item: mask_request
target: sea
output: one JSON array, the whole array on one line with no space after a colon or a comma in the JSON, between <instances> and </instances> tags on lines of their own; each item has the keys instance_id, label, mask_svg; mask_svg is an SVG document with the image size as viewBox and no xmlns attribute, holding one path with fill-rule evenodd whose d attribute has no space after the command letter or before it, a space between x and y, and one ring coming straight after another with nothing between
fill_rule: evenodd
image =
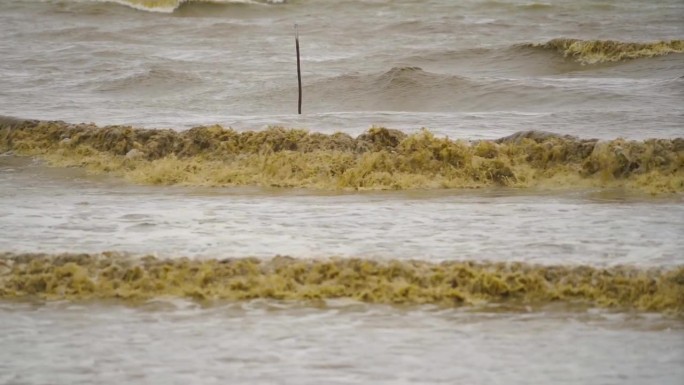
<instances>
[{"instance_id":1,"label":"sea","mask_svg":"<svg viewBox=\"0 0 684 385\"><path fill-rule=\"evenodd\" d=\"M0 384L15 384L681 384L684 377L684 78L684 3L680 0L279 0L0 0ZM168 177L137 179L114 171L133 167L137 143L92 168L93 159L62 162L75 130L127 130L143 134L165 130L179 135L218 125L236 135L279 128L354 138L381 127L414 139L422 135L475 145L533 129L553 138L596 143L666 143L670 152L652 164L667 163L667 188L653 193L618 184L586 184L550 177L544 186L475 181L464 188L438 188L426 174L412 187L352 188L309 183L270 183L264 179L214 183ZM421 274L451 269L456 265L482 273L481 280L450 282L461 294L432 291ZM523 283L560 274L570 277L550 289L552 294L519 294ZM244 275L244 281L227 283L207 274L219 264L236 266L229 277ZM47 130L31 151L16 144L35 127ZM297 34L303 103L298 114ZM486 274L495 271L510 287L500 290ZM302 277L294 269L316 269L324 278ZM164 275L142 284L142 278L158 274L156 264L166 264ZM363 283L342 280L352 270ZM200 153L194 162L217 161ZM622 275L608 287L600 280Z\"/></svg>"}]
</instances>

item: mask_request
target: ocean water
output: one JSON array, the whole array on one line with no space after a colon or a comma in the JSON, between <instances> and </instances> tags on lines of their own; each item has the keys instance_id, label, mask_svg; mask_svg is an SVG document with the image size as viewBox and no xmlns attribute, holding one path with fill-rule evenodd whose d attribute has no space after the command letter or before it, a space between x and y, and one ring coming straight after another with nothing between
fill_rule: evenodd
<instances>
[{"instance_id":1,"label":"ocean water","mask_svg":"<svg viewBox=\"0 0 684 385\"><path fill-rule=\"evenodd\" d=\"M0 191L0 384L142 383L388 383L464 383L677 384L684 378L684 333L681 270L684 263L684 197L677 183L684 169L680 140L684 135L684 3L678 0L647 1L397 0L185 1L173 0L1 0L0 5L0 115L58 122L59 132L33 148L35 157L24 157L10 119L0 120ZM218 124L242 132L276 126L356 136L376 125L415 134L425 127L436 136L471 141L498 139L520 131L537 130L587 139L668 140L668 189L657 195L616 184L605 187L568 182L531 187L490 184L478 189L400 189L396 191L363 191L258 185L209 187L195 180L161 185L137 185L138 179L76 167L54 167L54 156L76 138L63 135L78 123L183 131L196 126ZM107 259L109 251L137 261L146 256L172 261L287 256L297 259L355 258L410 267L418 263L494 263L591 268L588 282L617 302L578 296L575 300L495 301L483 294L456 306L426 301L364 301L362 296L293 302L274 295L239 301L171 295L128 301L123 294L82 293L74 284L81 273L62 273L63 261L38 271L29 258L51 259L59 253L82 253ZM631 281L625 286L596 287L598 276L619 275L623 265L647 275L654 271L672 272L663 292ZM294 24L299 25L303 86L303 114L298 116ZM106 272L83 264L94 283ZM131 165L105 158L103 169ZM620 300L643 290L642 300ZM118 283L131 283L124 273Z\"/></svg>"},{"instance_id":2,"label":"ocean water","mask_svg":"<svg viewBox=\"0 0 684 385\"><path fill-rule=\"evenodd\" d=\"M292 1L288 2L196 1L7 1L2 2L1 114L28 118L174 128L216 123L248 130L274 124L325 132L340 131L359 133L374 124L410 131L424 127L452 137L497 138L520 130L538 129L586 137L615 138L675 137L681 134L682 54L659 56L645 60L587 65L547 49L525 47L558 38L651 42L682 38L682 2L608 1L544 2L514 1ZM297 87L293 24L300 24L303 86L303 116L296 115ZM157 4L140 11L118 3L134 5Z\"/></svg>"}]
</instances>

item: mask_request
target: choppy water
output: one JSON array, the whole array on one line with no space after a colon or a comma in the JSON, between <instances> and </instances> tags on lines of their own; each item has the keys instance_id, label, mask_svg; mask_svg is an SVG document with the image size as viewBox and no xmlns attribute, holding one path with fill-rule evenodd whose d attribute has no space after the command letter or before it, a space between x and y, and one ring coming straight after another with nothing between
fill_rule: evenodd
<instances>
[{"instance_id":1,"label":"choppy water","mask_svg":"<svg viewBox=\"0 0 684 385\"><path fill-rule=\"evenodd\" d=\"M412 132L426 126L439 135L468 139L497 138L528 128L601 139L684 137L684 53L588 64L535 45L560 37L640 43L684 39L684 5L680 0L646 1L331 1L237 2L4 0L0 2L0 115L177 129L216 123L241 129L259 129L271 124L356 134L375 124ZM679 383L684 375L684 338L680 318L555 306L526 312L477 308L446 309L341 303L315 306L262 301L201 306L171 298L134 306L111 303L20 303L0 301L0 382L12 384L75 383L552 383ZM98 252L109 250L174 257L219 258L287 254L296 257L347 256L388 259L485 260L557 264L677 266L684 262L684 208L681 195L653 198L619 190L534 190L418 191L352 194L280 189L220 189L134 186L113 178L88 176L81 170L51 169L30 160L2 155L0 167L0 252ZM304 87L304 115L297 116L293 24L300 24Z\"/></svg>"},{"instance_id":2,"label":"choppy water","mask_svg":"<svg viewBox=\"0 0 684 385\"><path fill-rule=\"evenodd\" d=\"M268 124L304 127L319 131L360 131L374 124L409 130L425 127L455 137L499 137L524 129L541 129L593 137L673 137L681 133L683 55L675 54L625 62L584 65L550 51L520 46L545 42L553 38L610 39L625 42L649 42L683 38L681 19L684 7L679 0L610 2L585 1L536 3L525 1L298 1L252 4L237 2L186 2L171 13L141 11L109 1L7 1L0 3L0 20L2 24L0 114L45 119L62 119L73 122L119 123L176 128L215 122L250 130ZM300 24L304 87L304 116L295 116L297 95L292 24ZM132 2L162 5L152 11L167 11L179 1Z\"/></svg>"}]
</instances>

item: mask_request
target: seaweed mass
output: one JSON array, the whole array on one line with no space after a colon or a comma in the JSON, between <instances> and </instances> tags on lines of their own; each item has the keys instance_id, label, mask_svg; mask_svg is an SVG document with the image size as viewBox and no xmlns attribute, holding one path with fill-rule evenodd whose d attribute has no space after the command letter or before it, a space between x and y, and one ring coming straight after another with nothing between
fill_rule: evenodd
<instances>
[{"instance_id":1,"label":"seaweed mass","mask_svg":"<svg viewBox=\"0 0 684 385\"><path fill-rule=\"evenodd\" d=\"M416 260L376 260L345 258L334 258L310 260L278 256L267 260L251 258L197 260L188 258L160 259L150 256L135 258L110 252L98 254L61 254L57 255L0 253L0 299L80 300L101 299L118 299L126 301L142 301L161 296L184 297L200 301L266 299L293 301L317 301L345 298L372 303L397 304L433 304L443 306L502 304L526 306L560 303L660 312L681 315L684 310L684 267L645 269L634 267L547 266L522 263L499 263L464 261L432 262Z\"/></svg>"},{"instance_id":2,"label":"seaweed mass","mask_svg":"<svg viewBox=\"0 0 684 385\"><path fill-rule=\"evenodd\" d=\"M550 40L546 43L524 44L523 47L538 48L554 51L585 65L592 64L614 62L630 59L646 58L660 56L675 53L684 53L684 40L679 40L661 41L648 43L625 42L610 40L585 40L575 39L560 38Z\"/></svg>"},{"instance_id":3,"label":"seaweed mass","mask_svg":"<svg viewBox=\"0 0 684 385\"><path fill-rule=\"evenodd\" d=\"M374 127L355 138L343 133L329 135L302 130L271 127L265 130L240 132L218 126L203 126L184 131L141 129L125 126L100 127L90 124L72 124L56 121L23 120L5 117L0 120L0 151L46 159L52 166L85 167L89 172L113 174L137 183L164 185L238 186L242 185L354 190L393 189L475 188L492 186L527 187L620 187L655 194L684 192L684 139L650 139L642 141L581 139L536 131L521 132L498 140L465 141L437 137L425 129L411 135L392 129Z\"/></svg>"}]
</instances>

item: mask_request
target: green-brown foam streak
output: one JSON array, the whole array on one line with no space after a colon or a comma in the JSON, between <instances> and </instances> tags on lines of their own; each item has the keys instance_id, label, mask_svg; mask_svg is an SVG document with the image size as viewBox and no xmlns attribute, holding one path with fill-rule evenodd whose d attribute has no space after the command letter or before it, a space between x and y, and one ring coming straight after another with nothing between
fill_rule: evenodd
<instances>
[{"instance_id":1,"label":"green-brown foam streak","mask_svg":"<svg viewBox=\"0 0 684 385\"><path fill-rule=\"evenodd\" d=\"M111 253L46 255L45 254L0 254L0 299L80 300L115 299L138 301L163 296L182 297L204 301L221 300L245 300L261 298L294 301L314 301L343 298L372 303L393 304L433 304L447 306L498 303L541 305L556 302L681 314L684 310L684 266L668 269L645 269L634 267L545 266L519 263L455 262L432 263L425 261L350 259L339 258L310 260L278 257L267 260L253 258L196 260L190 259L158 259L154 257L132 258Z\"/></svg>"},{"instance_id":2,"label":"green-brown foam streak","mask_svg":"<svg viewBox=\"0 0 684 385\"><path fill-rule=\"evenodd\" d=\"M62 122L30 121L2 117L0 121L0 151L11 151L16 154L42 157L55 166L84 167L93 172L117 175L137 183L171 185L238 186L242 185L361 190L367 189L454 188L475 188L493 186L527 187L546 186L561 187L579 186L622 187L652 193L678 193L684 191L684 139L651 139L643 141L581 139L535 131L523 132L499 140L473 142L436 137L426 130L410 135L393 129L374 128L355 138L343 133L329 135L276 127L256 132L239 132L218 126L198 127L185 131L140 129L124 126L73 125Z\"/></svg>"},{"instance_id":3,"label":"green-brown foam streak","mask_svg":"<svg viewBox=\"0 0 684 385\"><path fill-rule=\"evenodd\" d=\"M638 43L607 40L584 40L559 38L540 44L527 44L526 46L534 48L540 48L555 51L582 64L592 64L612 62L616 62L629 59L646 58L660 56L675 53L684 53L684 40L678 40L662 41L647 43Z\"/></svg>"}]
</instances>

